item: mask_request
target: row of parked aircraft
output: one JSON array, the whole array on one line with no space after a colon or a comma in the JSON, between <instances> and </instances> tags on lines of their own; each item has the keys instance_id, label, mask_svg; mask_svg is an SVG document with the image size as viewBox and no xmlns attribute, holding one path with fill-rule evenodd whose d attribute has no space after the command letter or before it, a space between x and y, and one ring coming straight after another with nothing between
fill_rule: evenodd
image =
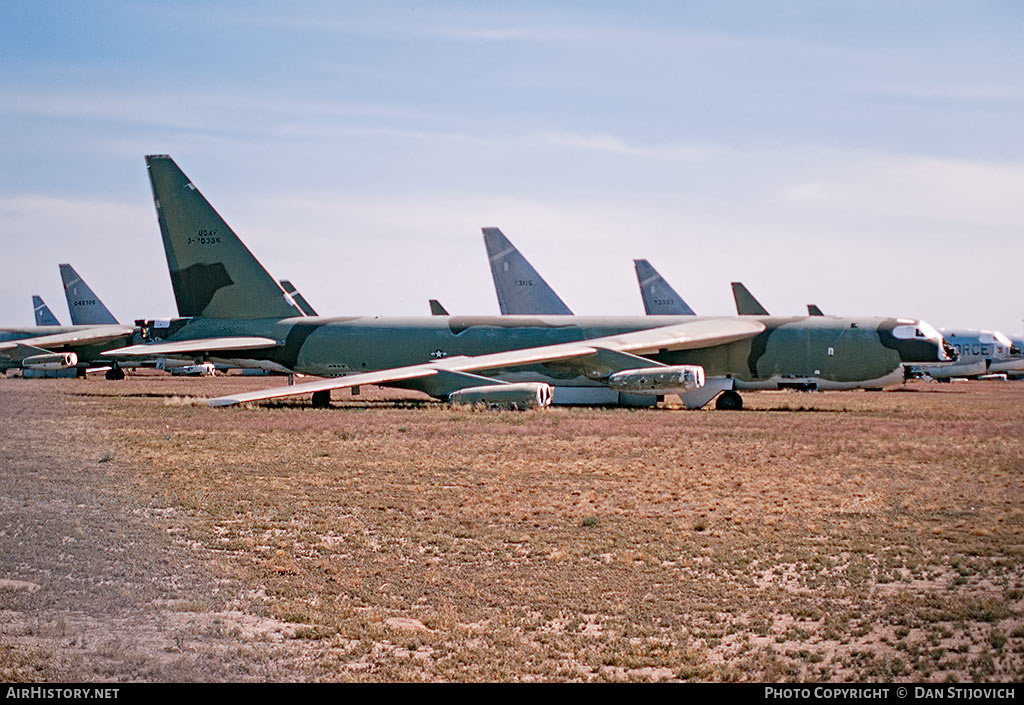
<instances>
[{"instance_id":1,"label":"row of parked aircraft","mask_svg":"<svg viewBox=\"0 0 1024 705\"><path fill-rule=\"evenodd\" d=\"M573 315L572 310L539 273L498 228L483 228L484 238L500 309L504 315ZM958 360L908 369L909 374L947 381L956 377L974 378L992 374L1003 374L1013 377L1024 376L1024 338L1013 339L998 331L941 328L940 332L957 353ZM692 316L696 313L647 259L638 259L633 262L646 315L681 315ZM737 315L767 316L771 315L742 282L731 282ZM447 310L436 300L430 300L431 312L436 315L448 315ZM815 304L807 304L808 316L824 316L822 310Z\"/></svg>"},{"instance_id":2,"label":"row of parked aircraft","mask_svg":"<svg viewBox=\"0 0 1024 705\"><path fill-rule=\"evenodd\" d=\"M678 394L687 408L700 408L714 399L720 409L742 409L741 391L764 389L842 389L877 388L902 383L912 370L939 376L974 357L974 341L911 318L827 316L811 305L807 316L771 316L740 282L733 284L738 316L698 316L645 259L634 261L647 316L576 316L497 227L483 229L502 316L451 316L437 300L430 301L431 317L319 316L288 282L273 278L169 156L152 155L146 161L179 317L171 319L140 319L132 326L120 325L70 266L61 265L73 326L59 326L51 313L34 328L0 330L0 366L39 369L108 367L107 377L123 376L122 368L147 364L168 368L215 365L321 377L325 379L212 399L215 406L311 394L315 406L327 405L332 390L368 384L414 389L457 403L483 403L526 408L554 403L652 405L664 394ZM979 373L1004 363L1024 373L1021 345L993 333ZM37 316L49 312L36 296ZM85 310L101 315L82 319Z\"/></svg>"},{"instance_id":3,"label":"row of parked aircraft","mask_svg":"<svg viewBox=\"0 0 1024 705\"><path fill-rule=\"evenodd\" d=\"M72 326L116 326L120 324L100 298L70 264L60 264L59 267ZM74 376L83 377L89 372L104 371L108 379L124 379L122 366L126 363L112 360L90 361L73 356L81 364L65 367L58 361L40 361L30 358L19 363L5 362L0 351L0 370L19 366L30 376L66 376L52 373L69 372ZM138 365L152 367L167 371L173 375L200 376L211 376L218 370L231 369L226 365L217 366L208 362L193 362L161 356L137 362ZM37 329L56 332L60 322L40 295L32 295L32 304ZM290 281L282 279L278 282L286 292L290 294L303 315L312 316L318 315ZM4 329L8 334L17 335L22 331L32 329ZM103 366L88 365L90 362L111 363ZM36 337L31 340L37 343L41 340ZM1 339L5 332L0 332Z\"/></svg>"}]
</instances>

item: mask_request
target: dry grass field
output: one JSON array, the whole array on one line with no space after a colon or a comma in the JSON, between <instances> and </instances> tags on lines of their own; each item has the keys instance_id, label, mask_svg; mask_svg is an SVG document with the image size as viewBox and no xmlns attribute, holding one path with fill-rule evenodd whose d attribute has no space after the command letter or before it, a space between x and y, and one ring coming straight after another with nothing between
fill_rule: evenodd
<instances>
[{"instance_id":1,"label":"dry grass field","mask_svg":"<svg viewBox=\"0 0 1024 705\"><path fill-rule=\"evenodd\" d=\"M1024 672L1024 383L915 384L892 392L746 394L745 412L563 408L521 413L453 409L409 393L365 389L358 398L336 393L334 409L317 410L298 404L215 410L194 404L195 398L279 383L280 379L135 377L124 382L0 379L0 679L167 680L1022 680Z\"/></svg>"}]
</instances>

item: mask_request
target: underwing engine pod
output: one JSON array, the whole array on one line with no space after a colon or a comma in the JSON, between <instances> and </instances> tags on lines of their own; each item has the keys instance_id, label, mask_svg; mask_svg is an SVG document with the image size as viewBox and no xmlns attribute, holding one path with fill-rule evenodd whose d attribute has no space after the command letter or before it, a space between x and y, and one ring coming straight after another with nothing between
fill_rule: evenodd
<instances>
[{"instance_id":1,"label":"underwing engine pod","mask_svg":"<svg viewBox=\"0 0 1024 705\"><path fill-rule=\"evenodd\" d=\"M607 380L608 387L619 391L658 394L688 392L704 386L705 378L703 367L694 365L679 365L626 370L610 375Z\"/></svg>"},{"instance_id":2,"label":"underwing engine pod","mask_svg":"<svg viewBox=\"0 0 1024 705\"><path fill-rule=\"evenodd\" d=\"M73 352L68 353L49 353L36 355L25 358L21 364L23 368L33 370L57 370L70 368L76 366L78 361L77 354Z\"/></svg>"},{"instance_id":3,"label":"underwing engine pod","mask_svg":"<svg viewBox=\"0 0 1024 705\"><path fill-rule=\"evenodd\" d=\"M545 383L515 383L480 386L462 389L451 393L448 398L451 404L482 404L494 408L502 408L522 410L549 406L552 402L552 387Z\"/></svg>"}]
</instances>

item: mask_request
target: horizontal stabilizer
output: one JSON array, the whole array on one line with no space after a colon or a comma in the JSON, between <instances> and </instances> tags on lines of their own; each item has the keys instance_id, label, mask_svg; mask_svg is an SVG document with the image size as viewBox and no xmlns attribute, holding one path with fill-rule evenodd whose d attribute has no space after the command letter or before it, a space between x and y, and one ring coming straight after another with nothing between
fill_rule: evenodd
<instances>
[{"instance_id":1,"label":"horizontal stabilizer","mask_svg":"<svg viewBox=\"0 0 1024 705\"><path fill-rule=\"evenodd\" d=\"M302 312L306 316L316 316L318 315L301 293L297 291L293 284L288 280L281 279L279 283L285 292L291 296L295 304Z\"/></svg>"},{"instance_id":2,"label":"horizontal stabilizer","mask_svg":"<svg viewBox=\"0 0 1024 705\"><path fill-rule=\"evenodd\" d=\"M247 337L232 337L197 339L136 345L104 352L104 356L117 357L171 356L177 354L198 354L227 351L261 349L276 347L281 344L277 341L269 338L253 336Z\"/></svg>"}]
</instances>

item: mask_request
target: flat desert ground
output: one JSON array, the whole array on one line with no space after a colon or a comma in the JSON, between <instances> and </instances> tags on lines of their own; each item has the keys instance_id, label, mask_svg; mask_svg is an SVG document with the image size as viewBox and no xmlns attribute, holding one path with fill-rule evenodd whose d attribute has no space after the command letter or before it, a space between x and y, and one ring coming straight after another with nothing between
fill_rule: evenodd
<instances>
[{"instance_id":1,"label":"flat desert ground","mask_svg":"<svg viewBox=\"0 0 1024 705\"><path fill-rule=\"evenodd\" d=\"M303 403L218 410L195 403L203 397L279 384L282 378L137 376L124 381L0 379L0 680L499 680L1018 681L1024 678L1024 382L916 383L886 392L746 394L744 412L559 408L526 412L457 410L411 393L363 388L361 396L335 393L334 409L316 410Z\"/></svg>"}]
</instances>

